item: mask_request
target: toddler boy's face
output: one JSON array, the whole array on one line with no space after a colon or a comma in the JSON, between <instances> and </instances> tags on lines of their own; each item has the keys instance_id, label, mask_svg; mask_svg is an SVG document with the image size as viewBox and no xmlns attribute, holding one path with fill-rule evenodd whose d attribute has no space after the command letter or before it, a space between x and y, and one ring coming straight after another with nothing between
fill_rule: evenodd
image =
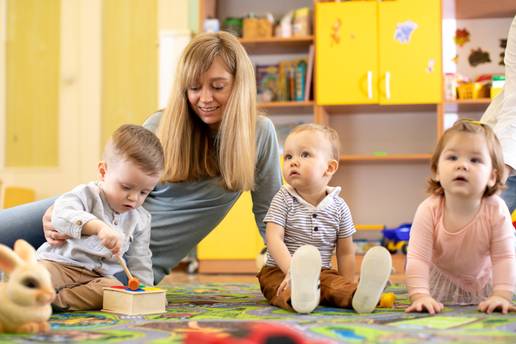
<instances>
[{"instance_id":1,"label":"toddler boy's face","mask_svg":"<svg viewBox=\"0 0 516 344\"><path fill-rule=\"evenodd\" d=\"M291 134L287 137L284 147L284 154L283 175L288 184L295 188L298 191L318 191L326 188L328 182L331 176L328 172L329 164L331 160L331 144L323 134L315 131L307 130Z\"/></svg>"},{"instance_id":2,"label":"toddler boy's face","mask_svg":"<svg viewBox=\"0 0 516 344\"><path fill-rule=\"evenodd\" d=\"M159 181L159 175L151 176L142 171L141 168L130 161L124 160L108 164L101 162L99 165L99 171L102 183L102 189L111 208L118 213L123 213L141 206L148 195Z\"/></svg>"}]
</instances>

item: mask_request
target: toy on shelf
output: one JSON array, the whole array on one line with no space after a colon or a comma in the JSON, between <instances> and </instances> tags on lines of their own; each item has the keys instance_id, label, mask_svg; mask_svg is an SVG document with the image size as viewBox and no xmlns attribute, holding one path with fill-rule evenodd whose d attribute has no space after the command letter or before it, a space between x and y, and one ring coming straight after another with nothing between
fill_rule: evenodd
<instances>
[{"instance_id":1,"label":"toy on shelf","mask_svg":"<svg viewBox=\"0 0 516 344\"><path fill-rule=\"evenodd\" d=\"M382 245L391 253L403 252L405 255L407 252L407 247L410 235L411 223L405 223L400 225L396 228L387 228L383 229L382 234L383 234Z\"/></svg>"},{"instance_id":2,"label":"toy on shelf","mask_svg":"<svg viewBox=\"0 0 516 344\"><path fill-rule=\"evenodd\" d=\"M356 249L356 253L360 254L364 254L371 248L375 246L380 246L382 238L382 231L385 227L384 225L376 224L356 224L355 227L357 231L353 236L353 241L355 245Z\"/></svg>"},{"instance_id":3,"label":"toy on shelf","mask_svg":"<svg viewBox=\"0 0 516 344\"><path fill-rule=\"evenodd\" d=\"M17 240L14 245L14 251L8 247L0 244L0 270L8 274L8 281L0 283L0 332L13 333L44 332L50 329L48 322L52 312L51 303L56 295L51 282L50 274L44 266L37 262L34 248L24 240Z\"/></svg>"},{"instance_id":4,"label":"toy on shelf","mask_svg":"<svg viewBox=\"0 0 516 344\"><path fill-rule=\"evenodd\" d=\"M125 286L104 287L103 302L103 307L102 311L106 312L129 315L140 315L164 313L165 312L166 302L165 290L160 288L152 287L145 287L144 285L140 285L135 291Z\"/></svg>"}]
</instances>

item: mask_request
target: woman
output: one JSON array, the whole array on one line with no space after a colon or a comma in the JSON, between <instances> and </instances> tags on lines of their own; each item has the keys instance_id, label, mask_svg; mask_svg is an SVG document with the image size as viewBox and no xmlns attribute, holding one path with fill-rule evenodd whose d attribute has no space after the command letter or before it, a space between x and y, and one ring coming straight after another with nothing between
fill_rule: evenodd
<instances>
[{"instance_id":1,"label":"woman","mask_svg":"<svg viewBox=\"0 0 516 344\"><path fill-rule=\"evenodd\" d=\"M166 109L152 115L143 125L156 132L163 146L165 154L165 165L162 181L145 200L144 207L152 214L151 249L156 284L198 243L221 221L243 192L251 189L255 219L263 238L264 230L263 219L267 211L270 201L281 185L278 145L272 121L256 113L256 86L253 66L245 50L233 35L224 32L200 34L191 41L182 54L177 69L170 102ZM41 229L41 215L54 200L46 200L0 212L0 241L12 244L13 239L24 237L34 245L39 245L38 239ZM50 244L59 245L67 238L52 229L50 222L50 211L46 211L44 218L45 237ZM24 235L17 230L27 228L30 235ZM16 219L22 221L9 224Z\"/></svg>"},{"instance_id":2,"label":"woman","mask_svg":"<svg viewBox=\"0 0 516 344\"><path fill-rule=\"evenodd\" d=\"M503 91L493 100L483 115L481 121L491 126L498 137L502 146L504 156L506 177L508 177L506 182L507 188L501 195L508 207L511 213L516 209L516 15L512 21L507 40L507 45L504 59L506 80Z\"/></svg>"}]
</instances>

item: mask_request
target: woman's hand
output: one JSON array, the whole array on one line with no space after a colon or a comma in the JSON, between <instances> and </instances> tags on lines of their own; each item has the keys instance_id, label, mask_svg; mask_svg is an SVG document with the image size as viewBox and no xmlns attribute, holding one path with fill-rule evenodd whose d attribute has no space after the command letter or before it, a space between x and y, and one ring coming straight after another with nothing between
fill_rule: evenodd
<instances>
[{"instance_id":1,"label":"woman's hand","mask_svg":"<svg viewBox=\"0 0 516 344\"><path fill-rule=\"evenodd\" d=\"M516 312L516 306L513 305L512 302L503 297L497 295L493 295L488 298L480 303L478 307L479 311L489 314L497 310L501 310L501 313L506 314L509 312Z\"/></svg>"},{"instance_id":2,"label":"woman's hand","mask_svg":"<svg viewBox=\"0 0 516 344\"><path fill-rule=\"evenodd\" d=\"M59 247L65 244L66 240L70 238L68 235L60 233L54 229L51 222L53 206L50 206L45 212L42 219L45 239L50 245Z\"/></svg>"},{"instance_id":3,"label":"woman's hand","mask_svg":"<svg viewBox=\"0 0 516 344\"><path fill-rule=\"evenodd\" d=\"M438 302L433 298L429 295L417 294L412 297L412 304L404 312L422 312L426 310L429 314L434 314L438 313L442 311L444 307L442 303Z\"/></svg>"},{"instance_id":4,"label":"woman's hand","mask_svg":"<svg viewBox=\"0 0 516 344\"><path fill-rule=\"evenodd\" d=\"M290 274L287 274L284 279L279 286L277 290L277 295L279 296L281 292L282 292L289 288L290 286Z\"/></svg>"}]
</instances>

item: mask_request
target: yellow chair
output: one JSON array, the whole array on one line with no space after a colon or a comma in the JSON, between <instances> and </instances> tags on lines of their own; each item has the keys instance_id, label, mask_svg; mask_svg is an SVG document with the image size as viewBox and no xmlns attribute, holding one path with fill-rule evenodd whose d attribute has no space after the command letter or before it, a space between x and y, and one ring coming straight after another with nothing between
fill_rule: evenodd
<instances>
[{"instance_id":1,"label":"yellow chair","mask_svg":"<svg viewBox=\"0 0 516 344\"><path fill-rule=\"evenodd\" d=\"M11 186L6 186L3 190L3 209L8 208L23 204L28 203L35 201L35 191L31 188Z\"/></svg>"}]
</instances>

